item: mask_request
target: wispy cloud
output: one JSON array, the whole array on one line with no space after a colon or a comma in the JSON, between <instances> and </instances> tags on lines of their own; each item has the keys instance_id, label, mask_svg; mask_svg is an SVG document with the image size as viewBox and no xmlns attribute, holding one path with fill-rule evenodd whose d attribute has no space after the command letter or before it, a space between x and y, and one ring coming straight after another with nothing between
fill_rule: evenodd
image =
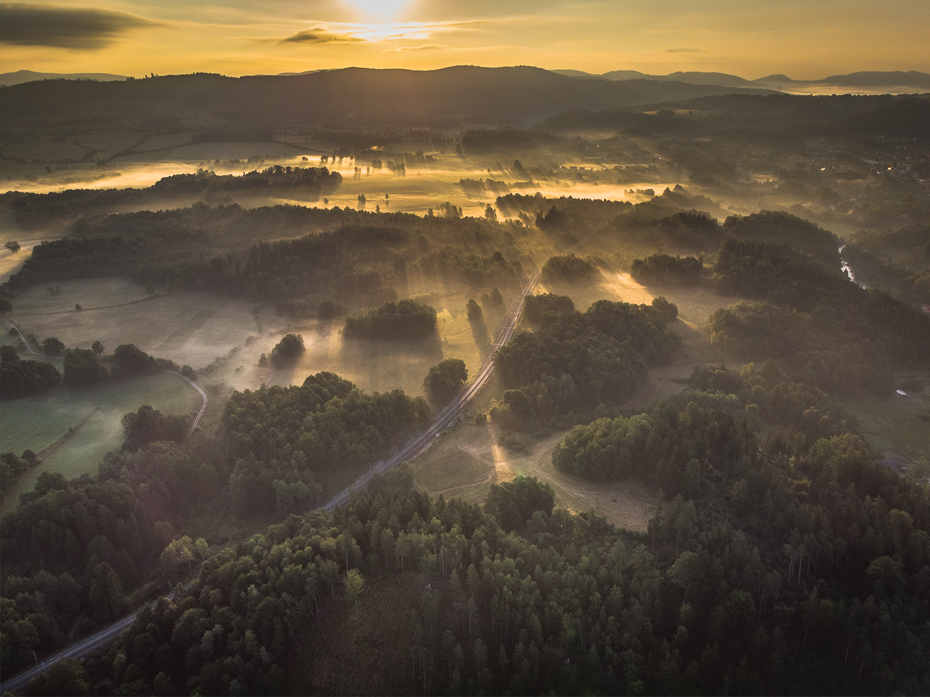
<instances>
[{"instance_id":1,"label":"wispy cloud","mask_svg":"<svg viewBox=\"0 0 930 697\"><path fill-rule=\"evenodd\" d=\"M515 20L469 21L419 23L415 22L399 23L358 24L319 22L313 27L281 39L262 39L261 42L271 41L282 44L295 43L299 44L360 43L395 41L428 41L438 35L475 30L479 25L496 24ZM388 49L383 52L396 52L435 49L444 47L434 43L393 49Z\"/></svg>"},{"instance_id":2,"label":"wispy cloud","mask_svg":"<svg viewBox=\"0 0 930 697\"><path fill-rule=\"evenodd\" d=\"M364 42L365 39L355 36L350 33L333 33L321 28L317 28L302 31L281 40L280 43L317 44L348 43L357 43Z\"/></svg>"},{"instance_id":3,"label":"wispy cloud","mask_svg":"<svg viewBox=\"0 0 930 697\"><path fill-rule=\"evenodd\" d=\"M438 44L424 44L426 45L400 47L392 49L386 49L381 52L384 53L418 51L440 49L444 47Z\"/></svg>"},{"instance_id":4,"label":"wispy cloud","mask_svg":"<svg viewBox=\"0 0 930 697\"><path fill-rule=\"evenodd\" d=\"M667 53L701 53L706 52L705 50L696 48L680 47L682 48L672 48L664 50Z\"/></svg>"},{"instance_id":5,"label":"wispy cloud","mask_svg":"<svg viewBox=\"0 0 930 697\"><path fill-rule=\"evenodd\" d=\"M0 43L27 46L41 46L82 50L93 50L105 47L132 29L149 26L155 26L159 23L130 14L93 8L67 8L49 5L39 5L15 3L0 3Z\"/></svg>"}]
</instances>

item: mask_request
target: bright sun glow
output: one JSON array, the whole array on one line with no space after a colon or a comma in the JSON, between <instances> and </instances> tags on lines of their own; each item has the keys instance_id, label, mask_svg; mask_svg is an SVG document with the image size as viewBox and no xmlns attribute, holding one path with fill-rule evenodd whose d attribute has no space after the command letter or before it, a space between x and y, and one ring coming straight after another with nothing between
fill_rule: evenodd
<instances>
[{"instance_id":1,"label":"bright sun glow","mask_svg":"<svg viewBox=\"0 0 930 697\"><path fill-rule=\"evenodd\" d=\"M348 4L357 10L363 15L365 19L370 19L383 21L394 18L403 7L408 4L408 0L346 0Z\"/></svg>"}]
</instances>

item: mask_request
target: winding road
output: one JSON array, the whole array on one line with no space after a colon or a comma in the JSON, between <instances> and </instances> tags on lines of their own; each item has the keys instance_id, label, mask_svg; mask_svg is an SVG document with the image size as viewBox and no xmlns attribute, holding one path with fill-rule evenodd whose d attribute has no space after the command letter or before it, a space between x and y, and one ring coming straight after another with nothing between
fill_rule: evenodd
<instances>
[{"instance_id":1,"label":"winding road","mask_svg":"<svg viewBox=\"0 0 930 697\"><path fill-rule=\"evenodd\" d=\"M190 428L189 435L193 433L197 426L208 404L208 396L202 388L192 380L186 376L175 371L169 370L167 372L175 375L181 378L187 382L201 395L203 402L201 407Z\"/></svg>"},{"instance_id":2,"label":"winding road","mask_svg":"<svg viewBox=\"0 0 930 697\"><path fill-rule=\"evenodd\" d=\"M541 275L540 270L525 285L520 295L509 307L499 335L481 366L476 376L451 403L441 411L430 427L409 442L391 458L373 463L352 485L341 492L320 508L327 511L348 503L353 492L363 489L372 478L411 458L423 449L444 428L455 419L486 383L494 369L494 357L497 351L514 336L526 296L531 294L538 283ZM43 673L55 663L66 658L80 659L96 649L101 648L116 640L135 620L137 613L133 613L42 662L37 666L1 684L0 693L13 692L26 686L31 679ZM186 380L203 396L203 405L192 426L191 431L196 427L208 403L207 395L197 384L179 373L168 371Z\"/></svg>"}]
</instances>

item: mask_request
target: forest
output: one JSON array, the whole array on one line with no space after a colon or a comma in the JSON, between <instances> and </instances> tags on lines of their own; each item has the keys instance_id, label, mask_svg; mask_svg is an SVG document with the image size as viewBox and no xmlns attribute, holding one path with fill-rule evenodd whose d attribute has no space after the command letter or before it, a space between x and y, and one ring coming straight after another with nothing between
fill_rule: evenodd
<instances>
[{"instance_id":1,"label":"forest","mask_svg":"<svg viewBox=\"0 0 930 697\"><path fill-rule=\"evenodd\" d=\"M930 320L918 310L878 289L865 289L829 271L813 260L783 243L741 241L730 238L721 245L714 269L714 277L718 292L762 299L754 301L744 300L715 312L710 321L711 340L729 353L745 360L780 359L796 379L836 394L854 394L860 391L889 389L893 367L927 365L928 353L920 347L930 346Z\"/></svg>"},{"instance_id":2,"label":"forest","mask_svg":"<svg viewBox=\"0 0 930 697\"><path fill-rule=\"evenodd\" d=\"M613 444L647 441L649 448L668 449L667 482L680 482L679 492L668 491L646 534L620 532L592 513L575 515L553 507L552 489L536 480L522 478L493 487L483 507L412 492L409 472L399 469L336 512L293 516L200 562L195 545L177 547L199 565L176 564L163 553L166 573L191 580L176 587L175 597L145 609L125 640L111 648L101 662L120 693L189 691L208 695L235 692L283 693L287 682L288 647L303 640L321 616L342 606L354 609L381 578L420 588L418 605L392 610L409 618L409 634L397 637L399 664L390 671L408 693L531 693L550 688L561 692L712 693L721 688L740 693L919 693L928 689L927 594L930 582L930 506L914 484L873 466L866 446L852 433L798 442L779 434L757 435L740 410L727 412L718 393L698 393L657 409L646 422L596 422L590 443ZM69 582L73 596L80 593L62 556L59 576L17 581L17 612L29 612L24 604ZM103 563L90 571L92 595L106 615L107 584L118 584L118 574ZM81 680L85 669L74 666L72 680ZM574 450L582 441L569 438L565 447Z\"/></svg>"},{"instance_id":3,"label":"forest","mask_svg":"<svg viewBox=\"0 0 930 697\"><path fill-rule=\"evenodd\" d=\"M520 332L496 354L495 363L505 388L502 403L490 410L490 417L511 427L534 430L540 425L570 422L581 414L621 403L643 385L649 365L659 365L671 359L680 343L680 337L667 329L665 319L653 307L601 300L596 302L584 313L573 311L571 303L550 295L531 304L530 318L538 315L547 324L537 331Z\"/></svg>"},{"instance_id":4,"label":"forest","mask_svg":"<svg viewBox=\"0 0 930 697\"><path fill-rule=\"evenodd\" d=\"M387 339L398 340L423 338L434 334L436 329L436 312L434 308L408 299L396 303L390 302L364 315L353 315L346 318L344 333L347 338L370 339Z\"/></svg>"},{"instance_id":5,"label":"forest","mask_svg":"<svg viewBox=\"0 0 930 697\"><path fill-rule=\"evenodd\" d=\"M0 312L23 329L0 346L2 408L43 415L58 429L45 445L4 445L0 458L2 582L0 589L0 662L5 680L131 613L139 613L125 634L81 660L60 662L17 693L152 695L270 694L930 694L930 508L923 455L930 367L930 243L926 192L926 98L728 95L693 86L700 99L603 111L598 91L666 93L641 81L558 77L479 92L431 75L430 99L444 109L478 102L496 113L413 114L393 71L341 75L390 93L396 121L380 123L350 96L280 102L275 123L243 120L263 103L257 80L198 75L62 86L87 97L89 114L111 94L128 131L155 122L148 159L133 171L131 141L80 162L28 163L5 144L0 169L33 167L28 191L0 193L5 234ZM134 389L167 369L197 382L203 393L173 376L164 407L156 390L108 415L113 450L91 462L80 449L107 434L80 425L100 391ZM140 188L107 188L110 174L149 180L172 147L197 153L181 172ZM538 113L540 84L568 86L546 98L574 111L542 116L532 129L513 120ZM33 112L55 84L1 89ZM162 113L137 113L170 86L187 90ZM271 148L288 154L239 161L227 139L239 148ZM279 84L327 84L341 71L317 71ZM62 132L42 148L65 150L86 137ZM57 446L70 441L79 455L54 461ZM88 189L65 186L86 164ZM107 293L128 301L111 314ZM542 79L534 68L506 75Z\"/></svg>"}]
</instances>

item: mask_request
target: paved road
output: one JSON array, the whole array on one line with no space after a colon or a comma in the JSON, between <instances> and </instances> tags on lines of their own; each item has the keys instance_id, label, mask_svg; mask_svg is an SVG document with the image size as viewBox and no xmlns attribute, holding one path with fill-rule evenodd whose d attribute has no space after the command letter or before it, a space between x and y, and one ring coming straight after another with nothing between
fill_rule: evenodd
<instances>
[{"instance_id":1,"label":"paved road","mask_svg":"<svg viewBox=\"0 0 930 697\"><path fill-rule=\"evenodd\" d=\"M493 372L494 367L493 358L497 351L513 337L525 299L533 290L539 281L541 272L537 272L522 290L521 294L508 309L501 332L481 366L476 377L438 416L429 428L411 441L400 451L388 459L374 463L357 479L355 483L333 498L321 508L328 511L349 502L352 492L363 489L373 477L409 459L425 447L450 422L454 420L485 384ZM135 621L135 612L43 662L39 665L1 684L0 694L8 691L13 692L26 686L31 679L44 672L56 662L66 658L80 659L92 651L107 645L113 641ZM204 400L204 404L194 423L195 428L207 404L207 396L200 387L179 373L174 373L187 380L200 392Z\"/></svg>"},{"instance_id":2,"label":"paved road","mask_svg":"<svg viewBox=\"0 0 930 697\"><path fill-rule=\"evenodd\" d=\"M350 486L334 497L320 508L329 511L350 501L352 492L363 489L373 477L411 458L426 446L444 428L454 420L485 384L494 370L494 357L499 348L508 342L514 335L525 298L532 293L540 278L541 270L526 284L520 295L509 308L501 332L481 366L475 379L444 409L440 413L428 429L406 444L403 449L388 459L374 463Z\"/></svg>"},{"instance_id":3,"label":"paved road","mask_svg":"<svg viewBox=\"0 0 930 697\"><path fill-rule=\"evenodd\" d=\"M78 660L95 650L107 645L113 641L134 622L137 613L133 613L95 634L79 642L42 662L37 666L7 681L0 684L0 694L21 690L34 678L48 670L53 664L66 658Z\"/></svg>"}]
</instances>

